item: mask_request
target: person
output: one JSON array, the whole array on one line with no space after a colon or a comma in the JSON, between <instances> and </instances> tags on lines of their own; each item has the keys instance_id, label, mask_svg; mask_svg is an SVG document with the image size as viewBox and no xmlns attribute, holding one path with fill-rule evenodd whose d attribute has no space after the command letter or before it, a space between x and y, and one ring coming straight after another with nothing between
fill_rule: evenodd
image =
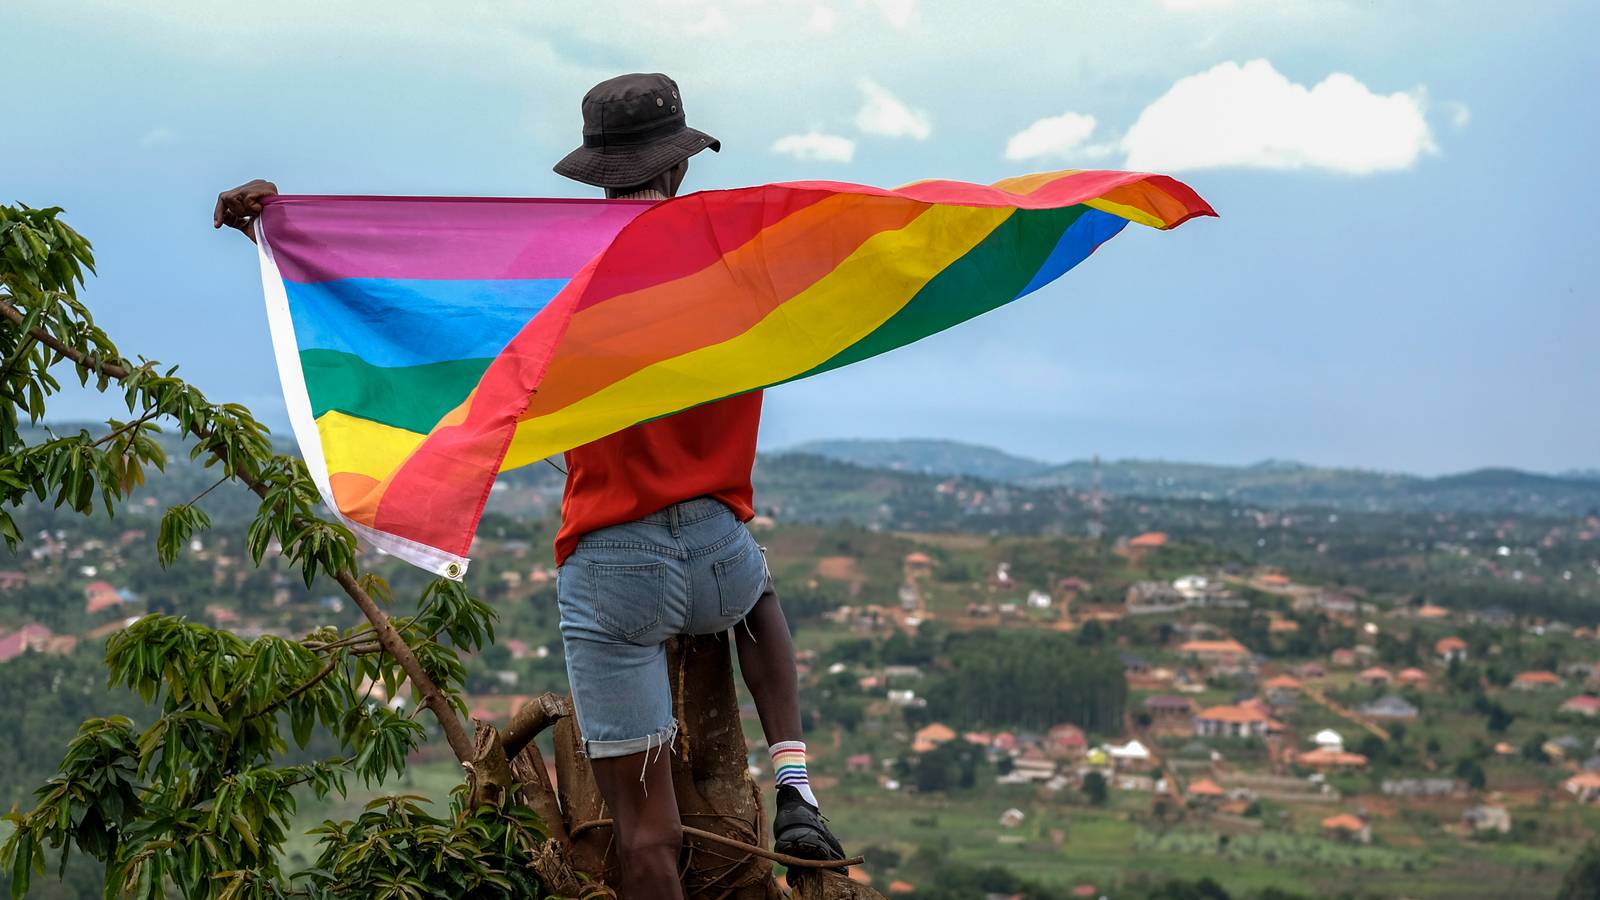
<instances>
[{"instance_id":1,"label":"person","mask_svg":"<svg viewBox=\"0 0 1600 900\"><path fill-rule=\"evenodd\" d=\"M811 859L844 859L843 849L820 813L807 771L793 642L764 555L745 524L754 516L752 477L762 398L758 391L719 400L629 428L568 452L561 525L555 540L560 625L577 720L599 789L613 818L622 873L622 897L682 898L677 866L683 841L667 752L677 736L664 643L675 635L733 631L742 675L756 705L777 781L773 834L776 851ZM610 199L663 200L676 196L688 172L689 159L706 148L720 152L720 141L687 125L680 88L666 75L641 73L615 77L593 87L582 100L582 144L554 166L556 173L603 190ZM275 185L259 179L220 194L213 224L246 232Z\"/></svg>"}]
</instances>

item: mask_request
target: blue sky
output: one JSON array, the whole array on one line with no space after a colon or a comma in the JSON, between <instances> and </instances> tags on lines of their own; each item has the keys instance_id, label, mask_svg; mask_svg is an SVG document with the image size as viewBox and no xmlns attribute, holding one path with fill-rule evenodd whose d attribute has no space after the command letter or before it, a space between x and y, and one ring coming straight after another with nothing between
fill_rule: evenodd
<instances>
[{"instance_id":1,"label":"blue sky","mask_svg":"<svg viewBox=\"0 0 1600 900\"><path fill-rule=\"evenodd\" d=\"M682 84L691 123L723 139L724 153L696 158L687 189L820 177L889 186L928 176L980 181L1053 168L1145 168L1181 176L1223 214L1167 234L1132 227L1076 271L1017 305L892 355L769 393L763 443L772 449L815 437L951 437L1045 458L1148 457L1238 463L1270 458L1433 473L1500 464L1543 470L1600 467L1600 318L1593 267L1600 184L1591 168L1600 132L1592 95L1600 5L1575 3L1145 0L987 4L842 0L771 3L695 0L563 3L275 2L270 7L183 1L7 0L0 13L10 75L0 159L0 201L59 206L96 244L101 269L86 296L124 350L176 363L215 398L246 402L278 427L284 420L250 245L208 225L216 192L256 176L275 180L285 192L583 196L548 167L577 141L579 97L594 82L622 71L667 71ZM107 404L68 392L61 415L109 415Z\"/></svg>"}]
</instances>

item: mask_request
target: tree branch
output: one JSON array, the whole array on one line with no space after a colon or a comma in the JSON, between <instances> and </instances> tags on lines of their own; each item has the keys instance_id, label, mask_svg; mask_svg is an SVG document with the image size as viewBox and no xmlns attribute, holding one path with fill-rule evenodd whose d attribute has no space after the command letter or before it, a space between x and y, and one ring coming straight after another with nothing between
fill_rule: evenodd
<instances>
[{"instance_id":1,"label":"tree branch","mask_svg":"<svg viewBox=\"0 0 1600 900\"><path fill-rule=\"evenodd\" d=\"M372 624L379 644L396 660L421 696L421 703L427 706L438 721L447 741L460 761L471 762L474 758L473 742L448 700L423 668L413 652L396 631L385 613L360 586L353 572L341 571L335 574L335 579ZM36 327L29 330L30 335L75 364L120 381L130 376L130 370L119 361L92 360L85 353L62 342L42 329ZM264 499L269 489L258 477L235 467L239 480ZM11 303L0 299L0 315L19 326L26 321L26 316ZM211 433L198 425L191 425L187 430L198 440L209 440Z\"/></svg>"},{"instance_id":2,"label":"tree branch","mask_svg":"<svg viewBox=\"0 0 1600 900\"><path fill-rule=\"evenodd\" d=\"M561 718L572 715L571 703L567 697L546 691L530 703L524 705L517 710L503 733L503 745L508 758L515 759L529 742L546 728Z\"/></svg>"},{"instance_id":3,"label":"tree branch","mask_svg":"<svg viewBox=\"0 0 1600 900\"><path fill-rule=\"evenodd\" d=\"M858 856L840 860L811 860L772 851L720 834L685 825L681 829L685 836L691 836L739 849L751 854L763 857L791 868L838 869L864 864L864 857ZM573 827L571 834L575 840L582 832L596 828L608 828L613 826L613 819L606 818L581 823Z\"/></svg>"}]
</instances>

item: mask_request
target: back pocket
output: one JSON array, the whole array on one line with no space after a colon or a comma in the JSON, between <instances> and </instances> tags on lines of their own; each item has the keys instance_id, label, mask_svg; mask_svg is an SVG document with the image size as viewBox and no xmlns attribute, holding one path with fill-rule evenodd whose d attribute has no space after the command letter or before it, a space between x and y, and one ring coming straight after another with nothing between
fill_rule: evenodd
<instances>
[{"instance_id":1,"label":"back pocket","mask_svg":"<svg viewBox=\"0 0 1600 900\"><path fill-rule=\"evenodd\" d=\"M717 586L721 613L724 617L741 618L753 607L759 598L766 579L766 566L761 550L747 532L741 539L735 542L733 555L715 562L712 567Z\"/></svg>"},{"instance_id":2,"label":"back pocket","mask_svg":"<svg viewBox=\"0 0 1600 900\"><path fill-rule=\"evenodd\" d=\"M631 642L659 626L662 619L666 588L667 564L663 562L640 564L610 564L592 562L586 563L597 623L619 640Z\"/></svg>"}]
</instances>

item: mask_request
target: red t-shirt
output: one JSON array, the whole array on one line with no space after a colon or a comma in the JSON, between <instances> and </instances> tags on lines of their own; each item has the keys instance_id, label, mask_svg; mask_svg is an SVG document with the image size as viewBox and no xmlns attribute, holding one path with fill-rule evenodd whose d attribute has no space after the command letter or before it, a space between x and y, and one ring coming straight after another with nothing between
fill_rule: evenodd
<instances>
[{"instance_id":1,"label":"red t-shirt","mask_svg":"<svg viewBox=\"0 0 1600 900\"><path fill-rule=\"evenodd\" d=\"M634 426L566 453L567 477L562 504L562 525L553 544L557 566L563 564L584 534L601 528L632 521L685 500L708 495L727 505L742 522L754 517L752 477L763 392L755 391L707 404Z\"/></svg>"}]
</instances>

